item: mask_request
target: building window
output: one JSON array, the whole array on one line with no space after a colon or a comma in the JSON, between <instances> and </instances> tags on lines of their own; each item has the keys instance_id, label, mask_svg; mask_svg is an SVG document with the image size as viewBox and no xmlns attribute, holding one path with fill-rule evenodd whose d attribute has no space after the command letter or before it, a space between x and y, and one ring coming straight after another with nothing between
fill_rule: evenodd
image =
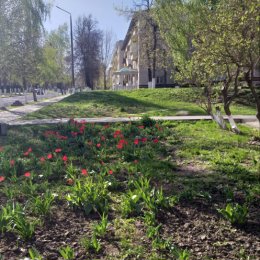
<instances>
[{"instance_id":1,"label":"building window","mask_svg":"<svg viewBox=\"0 0 260 260\"><path fill-rule=\"evenodd\" d=\"M163 76L159 76L161 77L157 77L156 80L157 84L165 84L166 82L165 77Z\"/></svg>"}]
</instances>

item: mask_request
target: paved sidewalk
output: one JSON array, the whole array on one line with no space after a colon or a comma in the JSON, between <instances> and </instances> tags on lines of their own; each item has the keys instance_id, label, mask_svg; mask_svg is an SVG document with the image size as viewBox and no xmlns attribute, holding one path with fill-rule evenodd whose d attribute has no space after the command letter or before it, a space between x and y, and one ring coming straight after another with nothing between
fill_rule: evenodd
<instances>
[{"instance_id":1,"label":"paved sidewalk","mask_svg":"<svg viewBox=\"0 0 260 260\"><path fill-rule=\"evenodd\" d=\"M253 121L251 122L245 122L244 124L251 127L259 129L260 132L260 123L257 121Z\"/></svg>"},{"instance_id":2,"label":"paved sidewalk","mask_svg":"<svg viewBox=\"0 0 260 260\"><path fill-rule=\"evenodd\" d=\"M13 108L6 111L0 111L0 123L6 123L9 125L31 125L50 124L65 123L69 121L69 118L53 119L45 119L23 120L20 119L27 114L31 113L51 104L55 103L70 95L65 95L49 99L29 105ZM75 118L75 120L80 121L85 121L91 123L106 123L125 122L136 121L141 119L141 117L115 117L117 118L109 117L103 117L99 118ZM207 120L211 120L211 117L207 115L199 115L197 116L165 116L163 117L159 116L155 116L151 118L162 121L188 121ZM233 117L235 121L244 123L250 126L255 128L259 128L259 124L255 116L245 115L234 115ZM226 120L227 118L225 115L224 117Z\"/></svg>"},{"instance_id":3,"label":"paved sidewalk","mask_svg":"<svg viewBox=\"0 0 260 260\"><path fill-rule=\"evenodd\" d=\"M126 122L137 121L141 119L141 117L117 117L115 118L111 117L103 117L99 118L74 118L75 120L80 122L84 121L90 123L107 123ZM45 119L23 120L17 120L9 122L9 125L30 125L51 124L66 123L71 119L67 118L62 118L60 119ZM159 117L161 116L150 117L156 120L165 121L190 121L207 120L211 120L213 119L209 116L205 115L200 115L202 116L169 116ZM235 121L242 122L256 128L260 127L259 126L255 116L236 115L234 118ZM227 119L226 115L224 118Z\"/></svg>"},{"instance_id":4,"label":"paved sidewalk","mask_svg":"<svg viewBox=\"0 0 260 260\"><path fill-rule=\"evenodd\" d=\"M33 103L33 104L26 105L13 108L2 111L0 111L0 123L9 123L13 121L17 121L23 117L24 116L28 114L38 110L46 106L48 106L61 100L65 98L70 95L62 95L64 96L60 96L53 98L47 99L43 101Z\"/></svg>"},{"instance_id":5,"label":"paved sidewalk","mask_svg":"<svg viewBox=\"0 0 260 260\"><path fill-rule=\"evenodd\" d=\"M32 93L26 93L26 98L27 102L25 104L25 97L24 93L20 95L2 96L0 94L0 107L8 107L12 105L15 101L18 101L25 105L29 103L30 103L34 102ZM50 99L56 97L61 96L61 94L62 93L51 90L46 90L43 95L37 95L37 98L39 102L44 101L42 100Z\"/></svg>"}]
</instances>

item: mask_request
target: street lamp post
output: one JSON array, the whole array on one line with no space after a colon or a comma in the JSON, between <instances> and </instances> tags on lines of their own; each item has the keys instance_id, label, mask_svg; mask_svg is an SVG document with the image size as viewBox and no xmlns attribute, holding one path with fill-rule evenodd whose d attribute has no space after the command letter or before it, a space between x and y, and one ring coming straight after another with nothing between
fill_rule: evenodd
<instances>
[{"instance_id":1,"label":"street lamp post","mask_svg":"<svg viewBox=\"0 0 260 260\"><path fill-rule=\"evenodd\" d=\"M58 6L55 6L59 9L65 12L70 15L70 28L71 44L71 68L72 72L71 70L72 76L72 86L74 89L75 85L74 69L74 53L73 48L74 50L73 45L73 34L72 21L72 17L71 13L65 10Z\"/></svg>"}]
</instances>

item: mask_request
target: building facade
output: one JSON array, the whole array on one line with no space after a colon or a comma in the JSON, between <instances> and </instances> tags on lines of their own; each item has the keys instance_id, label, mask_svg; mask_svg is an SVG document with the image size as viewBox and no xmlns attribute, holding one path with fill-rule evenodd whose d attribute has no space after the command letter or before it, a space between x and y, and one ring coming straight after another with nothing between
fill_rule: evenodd
<instances>
[{"instance_id":1,"label":"building facade","mask_svg":"<svg viewBox=\"0 0 260 260\"><path fill-rule=\"evenodd\" d=\"M153 26L143 20L140 15L132 17L125 39L117 42L113 54L110 67L108 71L108 76L113 85L112 88L116 90L119 89L132 89L144 87L150 87L148 88L173 86L174 82L172 78L172 69L171 71L172 63L167 54L167 48L160 36L159 31L153 32ZM156 46L153 44L156 39Z\"/></svg>"}]
</instances>

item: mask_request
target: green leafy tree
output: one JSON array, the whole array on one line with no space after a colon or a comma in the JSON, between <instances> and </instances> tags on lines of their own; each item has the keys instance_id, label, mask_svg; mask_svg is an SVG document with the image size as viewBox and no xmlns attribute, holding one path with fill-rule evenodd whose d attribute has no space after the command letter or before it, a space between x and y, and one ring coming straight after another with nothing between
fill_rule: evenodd
<instances>
[{"instance_id":1,"label":"green leafy tree","mask_svg":"<svg viewBox=\"0 0 260 260\"><path fill-rule=\"evenodd\" d=\"M196 91L199 105L214 119L216 119L213 112L213 107L212 105L215 91L213 83L208 74L208 72L200 67L200 69L194 70L195 62L191 59L195 50L193 42L196 32L208 22L209 13L213 10L216 2L200 0L156 0L155 7L153 11L153 16L156 20L159 26L160 33L167 44L173 61L175 70L174 75L175 80L181 84L195 86L194 91ZM203 79L209 79L207 80L200 80L203 73ZM224 127L221 123L220 127Z\"/></svg>"},{"instance_id":2,"label":"green leafy tree","mask_svg":"<svg viewBox=\"0 0 260 260\"><path fill-rule=\"evenodd\" d=\"M46 35L46 39L42 51L43 57L41 63L39 63L38 68L39 73L38 76L38 82L46 85L49 84L53 84L58 82L62 82L69 83L69 69L68 65L69 43L68 29L66 23L57 29L53 31Z\"/></svg>"},{"instance_id":3,"label":"green leafy tree","mask_svg":"<svg viewBox=\"0 0 260 260\"><path fill-rule=\"evenodd\" d=\"M198 0L182 1L158 0L154 14L163 33L165 39L170 47L176 69L176 77L179 81L193 84L197 86L203 86L202 91L201 100L209 114L214 118L212 102L217 96L222 95L225 113L228 115L232 128L237 132L239 131L232 118L230 106L235 99L239 92L240 83L243 78L246 81L255 99L256 105L258 111L257 116L259 120L260 100L255 87L253 83L254 73L259 65L259 0L241 1L239 0L221 1L208 1Z\"/></svg>"},{"instance_id":4,"label":"green leafy tree","mask_svg":"<svg viewBox=\"0 0 260 260\"><path fill-rule=\"evenodd\" d=\"M0 47L1 59L0 57L1 78L4 83L11 82L19 82L25 88L29 85L35 83L35 76L37 73L37 66L41 59L41 39L43 31L43 22L46 18L49 12L49 7L44 0L0 0L1 9L0 22L1 32L1 37L0 39L1 43Z\"/></svg>"},{"instance_id":5,"label":"green leafy tree","mask_svg":"<svg viewBox=\"0 0 260 260\"><path fill-rule=\"evenodd\" d=\"M221 1L217 4L215 9L208 14L209 22L198 28L193 41L195 48L192 58L193 68L204 83L209 80L221 83L218 92L222 95L225 112L228 116L230 122L233 129L237 132L239 131L232 118L230 106L237 96L239 92L241 81L246 81L255 99L258 120L260 117L260 100L253 80L255 71L259 65L259 41L260 37L259 32L259 18L260 6L257 4L258 0L254 0L245 2L237 0Z\"/></svg>"},{"instance_id":6,"label":"green leafy tree","mask_svg":"<svg viewBox=\"0 0 260 260\"><path fill-rule=\"evenodd\" d=\"M207 17L202 10L206 8L204 1L200 1L170 0L156 0L156 7L153 11L153 15L157 22L159 26L160 31L163 38L166 42L170 49L170 53L173 58L176 72L175 76L178 81L185 83L194 83L192 69L191 59L194 48L192 41L199 25L206 22Z\"/></svg>"}]
</instances>

